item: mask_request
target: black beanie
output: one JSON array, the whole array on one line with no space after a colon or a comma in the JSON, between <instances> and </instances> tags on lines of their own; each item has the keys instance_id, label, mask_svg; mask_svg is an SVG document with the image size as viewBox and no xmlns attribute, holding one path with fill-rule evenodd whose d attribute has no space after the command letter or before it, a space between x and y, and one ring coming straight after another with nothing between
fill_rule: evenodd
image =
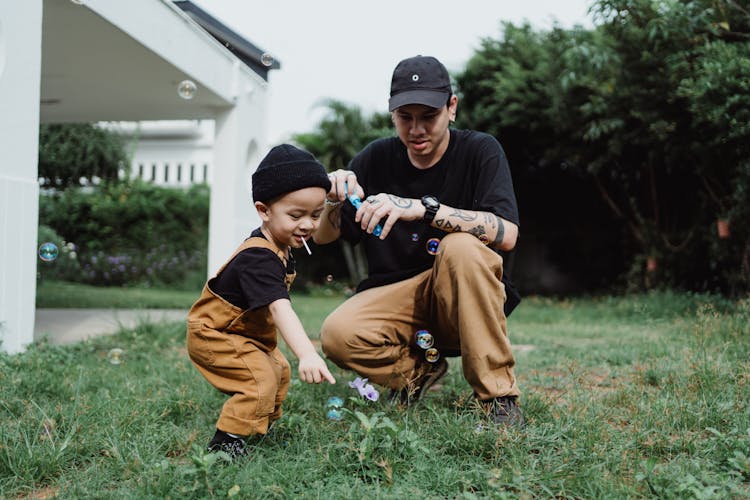
<instances>
[{"instance_id":1,"label":"black beanie","mask_svg":"<svg viewBox=\"0 0 750 500\"><path fill-rule=\"evenodd\" d=\"M274 146L260 163L252 178L252 195L254 201L267 202L278 196L300 189L311 187L321 187L327 192L331 189L331 184L324 166L316 160L312 154L288 144Z\"/></svg>"}]
</instances>

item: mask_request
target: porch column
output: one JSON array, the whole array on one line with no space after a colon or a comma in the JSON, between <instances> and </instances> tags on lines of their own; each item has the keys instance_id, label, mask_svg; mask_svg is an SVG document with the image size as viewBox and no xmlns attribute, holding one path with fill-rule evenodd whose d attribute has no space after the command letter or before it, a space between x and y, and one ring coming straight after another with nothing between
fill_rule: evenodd
<instances>
[{"instance_id":1,"label":"porch column","mask_svg":"<svg viewBox=\"0 0 750 500\"><path fill-rule=\"evenodd\" d=\"M33 339L35 312L38 206L39 187L37 182L42 30L42 14L43 0L4 1L0 2L0 350L12 353L21 352Z\"/></svg>"},{"instance_id":2,"label":"porch column","mask_svg":"<svg viewBox=\"0 0 750 500\"><path fill-rule=\"evenodd\" d=\"M251 175L265 152L267 85L262 79L237 65L235 69L235 103L233 107L219 112L216 117L213 168L211 186L209 228L208 276L213 276L240 243L261 223L253 205L251 193Z\"/></svg>"}]
</instances>

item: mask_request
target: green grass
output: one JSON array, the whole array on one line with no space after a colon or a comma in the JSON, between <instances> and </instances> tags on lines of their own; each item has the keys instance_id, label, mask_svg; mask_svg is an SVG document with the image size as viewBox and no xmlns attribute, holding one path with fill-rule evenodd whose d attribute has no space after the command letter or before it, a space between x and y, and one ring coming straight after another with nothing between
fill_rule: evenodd
<instances>
[{"instance_id":1,"label":"green grass","mask_svg":"<svg viewBox=\"0 0 750 500\"><path fill-rule=\"evenodd\" d=\"M498 431L486 426L462 377L460 362L454 359L441 391L430 393L417 408L390 408L385 401L364 404L345 383L355 376L334 368L338 385L309 385L293 381L283 417L267 436L253 440L249 459L232 463L203 452L224 398L207 384L186 359L183 324L150 325L70 346L33 345L24 355L0 355L0 498L9 499L35 496L67 498L204 498L233 496L240 498L642 498L747 498L750 491L750 300L734 303L713 297L657 293L632 297L565 300L526 299L509 320L527 424L523 431ZM293 299L314 338L323 318L339 299ZM339 423L325 419L325 401L334 394L346 400L345 419ZM116 346L124 350L124 364L108 364L107 352Z\"/></svg>"},{"instance_id":2,"label":"green grass","mask_svg":"<svg viewBox=\"0 0 750 500\"><path fill-rule=\"evenodd\" d=\"M36 303L37 308L104 308L127 309L152 308L159 309L189 309L200 294L200 289L193 291L181 291L140 287L98 287L76 283L44 280L37 284Z\"/></svg>"}]
</instances>

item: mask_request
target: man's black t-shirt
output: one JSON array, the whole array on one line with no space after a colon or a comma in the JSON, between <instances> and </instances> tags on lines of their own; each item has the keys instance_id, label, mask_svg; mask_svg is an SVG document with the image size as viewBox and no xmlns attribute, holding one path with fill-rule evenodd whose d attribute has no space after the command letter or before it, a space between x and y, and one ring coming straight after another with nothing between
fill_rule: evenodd
<instances>
[{"instance_id":1,"label":"man's black t-shirt","mask_svg":"<svg viewBox=\"0 0 750 500\"><path fill-rule=\"evenodd\" d=\"M255 310L268 305L276 300L284 298L290 298L285 282L286 274L295 272L295 263L290 251L286 269L277 255L268 248L248 248L237 254L218 276L209 281L209 286L212 291L232 304L243 310ZM259 228L251 232L251 237L265 237Z\"/></svg>"},{"instance_id":2,"label":"man's black t-shirt","mask_svg":"<svg viewBox=\"0 0 750 500\"><path fill-rule=\"evenodd\" d=\"M382 192L419 200L423 195L434 195L441 203L454 208L490 212L519 225L518 211L509 167L502 147L494 137L484 133L466 130L450 130L450 143L441 160L429 169L419 169L413 166L408 158L406 148L398 137L375 140L350 161L349 168L355 172L366 196ZM342 237L353 243L361 241L364 245L369 267L369 276L357 287L358 291L407 279L431 267L435 259L425 248L431 238L443 238L446 232L419 221L398 221L384 241L361 230L360 225L354 222L355 208L349 203L345 203L342 215Z\"/></svg>"}]
</instances>

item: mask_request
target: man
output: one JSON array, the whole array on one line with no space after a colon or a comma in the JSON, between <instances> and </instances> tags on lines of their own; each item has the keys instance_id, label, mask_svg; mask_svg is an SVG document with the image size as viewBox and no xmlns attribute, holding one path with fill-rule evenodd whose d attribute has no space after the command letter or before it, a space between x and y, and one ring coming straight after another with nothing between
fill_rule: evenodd
<instances>
[{"instance_id":1,"label":"man","mask_svg":"<svg viewBox=\"0 0 750 500\"><path fill-rule=\"evenodd\" d=\"M523 425L523 416L516 402L520 393L513 372L514 361L506 330L506 288L502 280L504 262L499 252L513 250L518 236L518 212L509 169L503 149L494 137L480 132L449 129L449 124L455 120L458 100L452 93L449 74L443 64L433 57L417 56L400 61L392 75L389 107L398 136L374 141L352 159L348 170L338 170L328 175L333 183L315 240L322 245L341 237L364 245L370 275L358 285L357 293L328 316L320 332L323 352L340 367L350 369L374 382L391 388L394 400L408 404L414 402L448 370L446 356L461 356L464 377L496 424ZM347 196L369 194L356 211ZM422 337L417 344L417 331Z\"/></svg>"}]
</instances>

